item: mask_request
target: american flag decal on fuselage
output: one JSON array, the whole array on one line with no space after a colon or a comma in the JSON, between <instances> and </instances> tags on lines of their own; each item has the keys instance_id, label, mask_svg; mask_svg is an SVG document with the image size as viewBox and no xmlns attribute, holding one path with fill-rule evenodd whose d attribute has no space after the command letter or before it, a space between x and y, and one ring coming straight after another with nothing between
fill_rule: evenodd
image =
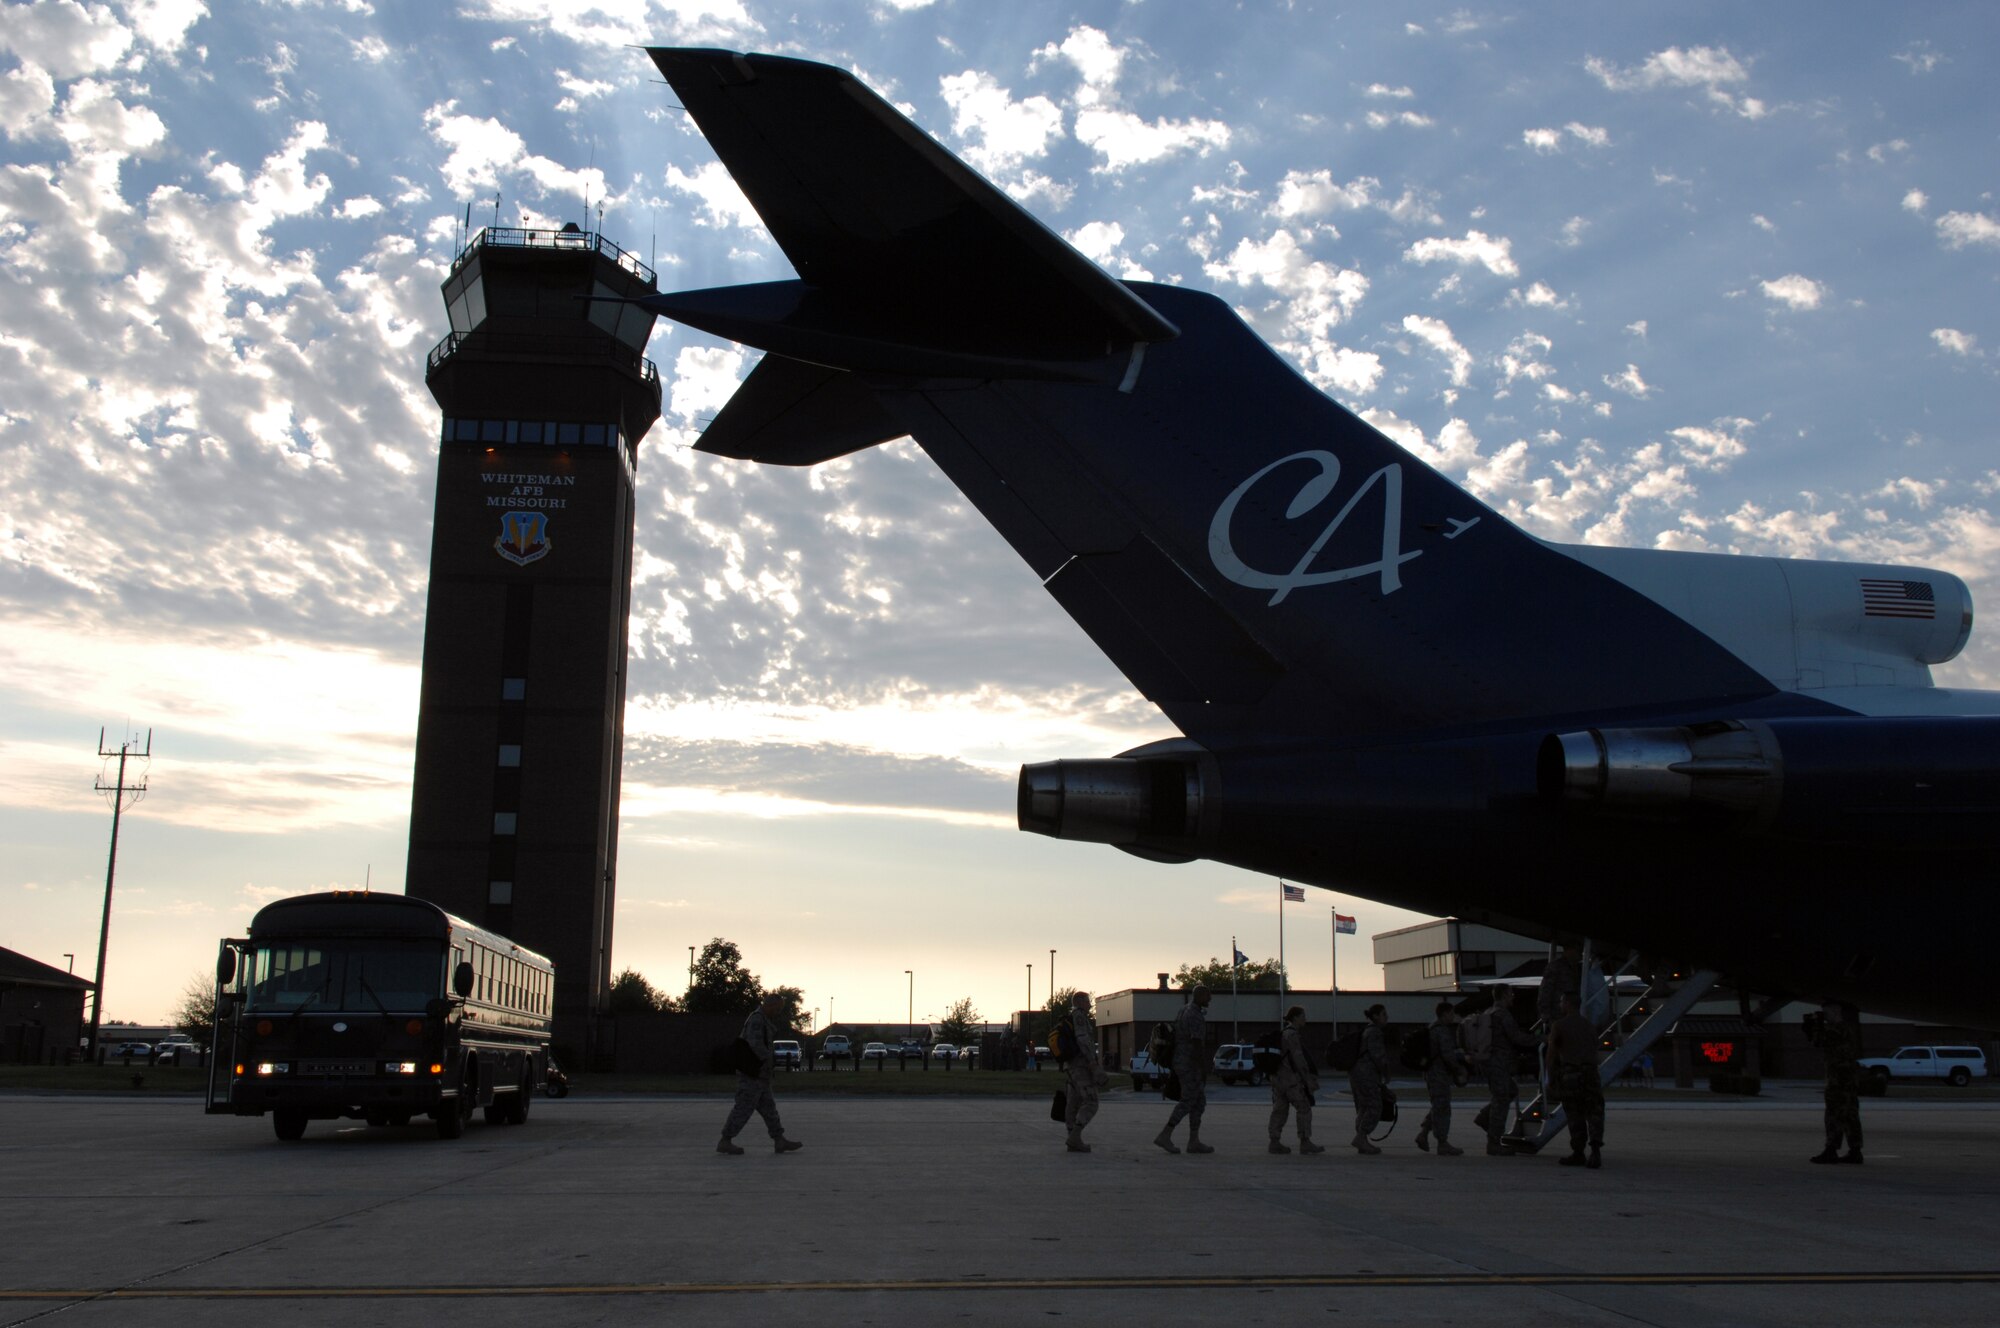
<instances>
[{"instance_id":1,"label":"american flag decal on fuselage","mask_svg":"<svg viewBox=\"0 0 2000 1328\"><path fill-rule=\"evenodd\" d=\"M1935 599L1932 586L1929 582L1894 579L1860 578L1865 616L1924 619L1933 619L1935 615Z\"/></svg>"}]
</instances>

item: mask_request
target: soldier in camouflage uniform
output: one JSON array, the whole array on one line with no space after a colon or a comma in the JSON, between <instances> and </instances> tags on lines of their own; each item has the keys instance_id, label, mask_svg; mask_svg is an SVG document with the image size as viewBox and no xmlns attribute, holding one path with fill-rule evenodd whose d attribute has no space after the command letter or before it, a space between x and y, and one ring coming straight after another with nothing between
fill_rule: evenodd
<instances>
[{"instance_id":1,"label":"soldier in camouflage uniform","mask_svg":"<svg viewBox=\"0 0 2000 1328\"><path fill-rule=\"evenodd\" d=\"M1386 1007L1378 1003L1364 1011L1368 1022L1362 1031L1360 1054L1349 1072L1349 1082L1356 1113L1356 1130L1352 1145L1363 1155L1378 1155L1382 1151L1370 1141L1370 1136L1381 1118L1386 1084L1391 1068L1385 1040Z\"/></svg>"},{"instance_id":2,"label":"soldier in camouflage uniform","mask_svg":"<svg viewBox=\"0 0 2000 1328\"><path fill-rule=\"evenodd\" d=\"M1066 1147L1068 1151L1088 1153L1092 1149L1082 1141L1082 1132L1099 1109L1099 1090L1108 1083L1108 1076L1103 1069L1091 1014L1091 998L1087 993L1075 992L1071 996L1072 1008L1069 1016L1074 1047L1066 1066L1067 1076L1065 1118L1067 1130Z\"/></svg>"},{"instance_id":3,"label":"soldier in camouflage uniform","mask_svg":"<svg viewBox=\"0 0 2000 1328\"><path fill-rule=\"evenodd\" d=\"M1550 1073L1565 1113L1571 1151L1560 1164L1597 1169L1601 1164L1605 1109L1599 1066L1600 1048L1596 1032L1579 1011L1580 999L1576 992L1564 991L1559 994L1558 1016L1550 1031L1547 1050Z\"/></svg>"},{"instance_id":4,"label":"soldier in camouflage uniform","mask_svg":"<svg viewBox=\"0 0 2000 1328\"><path fill-rule=\"evenodd\" d=\"M745 1150L732 1141L754 1112L762 1116L776 1152L782 1154L800 1149L802 1144L785 1137L771 1087L775 1061L772 1045L782 1010L782 1001L774 995L767 995L760 1006L746 1018L740 1036L756 1055L760 1064L760 1073L754 1076L738 1071L735 1101L724 1126L717 1152L740 1156Z\"/></svg>"},{"instance_id":5,"label":"soldier in camouflage uniform","mask_svg":"<svg viewBox=\"0 0 2000 1328\"><path fill-rule=\"evenodd\" d=\"M1169 1120L1153 1142L1168 1153L1182 1152L1171 1139L1174 1129L1184 1117L1189 1120L1189 1141L1186 1151L1191 1154L1209 1154L1215 1150L1200 1140L1199 1131L1205 1108L1205 1083L1209 1066L1206 1038L1206 1012L1211 1000L1209 988L1198 985L1192 991L1177 1020L1172 1072L1179 1083L1181 1094L1172 1111Z\"/></svg>"},{"instance_id":6,"label":"soldier in camouflage uniform","mask_svg":"<svg viewBox=\"0 0 2000 1328\"><path fill-rule=\"evenodd\" d=\"M1440 1001L1435 1009L1436 1019L1427 1031L1429 1052L1425 1081L1431 1108L1419 1128L1414 1142L1420 1150L1428 1150L1429 1137L1435 1135L1439 1156L1460 1156L1463 1151L1448 1142L1452 1111L1452 1088L1467 1082L1470 1073L1468 1061L1459 1045L1457 1013L1448 1001Z\"/></svg>"},{"instance_id":7,"label":"soldier in camouflage uniform","mask_svg":"<svg viewBox=\"0 0 2000 1328\"><path fill-rule=\"evenodd\" d=\"M1825 1061L1824 1116L1825 1146L1822 1152L1809 1159L1812 1163L1863 1163L1859 1097L1859 1029L1849 1015L1848 1008L1839 1002L1828 1002L1822 1006L1822 1020L1814 1040ZM1844 1137L1849 1151L1843 1156L1839 1150Z\"/></svg>"},{"instance_id":8,"label":"soldier in camouflage uniform","mask_svg":"<svg viewBox=\"0 0 2000 1328\"><path fill-rule=\"evenodd\" d=\"M1493 1008L1476 1017L1486 1019L1490 1042L1485 1060L1474 1064L1474 1069L1484 1078L1489 1090L1489 1103L1484 1112L1487 1141L1486 1153L1490 1156L1512 1157L1516 1155L1500 1144L1519 1093L1515 1078L1518 1051L1537 1047L1539 1043L1533 1035L1521 1029L1514 1015L1511 988L1495 988Z\"/></svg>"},{"instance_id":9,"label":"soldier in camouflage uniform","mask_svg":"<svg viewBox=\"0 0 2000 1328\"><path fill-rule=\"evenodd\" d=\"M1311 1139L1312 1108L1319 1083L1317 1070L1301 1042L1306 1013L1302 1007L1294 1006L1287 1011L1281 1030L1281 1061L1271 1080L1272 1109L1269 1124L1269 1153L1282 1154L1292 1151L1282 1141L1282 1132L1289 1114L1296 1110L1299 1151L1302 1155L1323 1153L1326 1149Z\"/></svg>"}]
</instances>

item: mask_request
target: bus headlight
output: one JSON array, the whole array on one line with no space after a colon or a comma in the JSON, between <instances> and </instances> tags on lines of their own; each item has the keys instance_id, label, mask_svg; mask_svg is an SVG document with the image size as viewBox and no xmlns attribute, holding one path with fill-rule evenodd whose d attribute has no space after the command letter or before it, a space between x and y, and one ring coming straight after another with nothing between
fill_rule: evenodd
<instances>
[{"instance_id":1,"label":"bus headlight","mask_svg":"<svg viewBox=\"0 0 2000 1328\"><path fill-rule=\"evenodd\" d=\"M262 1076L267 1076L288 1074L290 1070L289 1063L281 1062L258 1062L257 1067L257 1075Z\"/></svg>"},{"instance_id":2,"label":"bus headlight","mask_svg":"<svg viewBox=\"0 0 2000 1328\"><path fill-rule=\"evenodd\" d=\"M387 1074L414 1075L419 1070L416 1062L387 1062L382 1065L382 1073Z\"/></svg>"}]
</instances>

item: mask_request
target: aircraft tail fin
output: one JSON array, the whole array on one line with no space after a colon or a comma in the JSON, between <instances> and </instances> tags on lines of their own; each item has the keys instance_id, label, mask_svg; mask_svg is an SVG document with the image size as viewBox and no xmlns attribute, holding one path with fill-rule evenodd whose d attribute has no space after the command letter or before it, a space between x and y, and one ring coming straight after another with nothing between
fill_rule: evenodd
<instances>
[{"instance_id":1,"label":"aircraft tail fin","mask_svg":"<svg viewBox=\"0 0 2000 1328\"><path fill-rule=\"evenodd\" d=\"M798 280L648 297L658 313L771 351L703 440L704 450L801 465L908 431L1042 578L1051 594L1140 689L1198 742L1251 734L1354 738L1613 709L1625 714L1769 694L1770 682L1668 609L1521 530L1306 382L1217 298L1177 287L1121 283L1106 275L844 72L795 60L665 48L650 52L801 273Z\"/></svg>"}]
</instances>

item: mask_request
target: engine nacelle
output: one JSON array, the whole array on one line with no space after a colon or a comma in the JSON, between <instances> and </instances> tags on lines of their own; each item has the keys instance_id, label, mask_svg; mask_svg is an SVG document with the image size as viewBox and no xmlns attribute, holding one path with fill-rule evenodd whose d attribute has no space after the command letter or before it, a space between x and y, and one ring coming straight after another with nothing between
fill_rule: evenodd
<instances>
[{"instance_id":1,"label":"engine nacelle","mask_svg":"<svg viewBox=\"0 0 2000 1328\"><path fill-rule=\"evenodd\" d=\"M1537 784L1542 797L1633 815L1675 814L1700 805L1748 816L1771 811L1781 794L1783 779L1777 742L1766 724L1730 721L1671 728L1595 729L1552 735L1545 739L1538 755Z\"/></svg>"},{"instance_id":2,"label":"engine nacelle","mask_svg":"<svg viewBox=\"0 0 2000 1328\"><path fill-rule=\"evenodd\" d=\"M1018 788L1017 815L1021 830L1063 839L1110 844L1151 858L1187 861L1213 818L1214 761L1196 743L1173 739L1111 758L1058 760L1022 766Z\"/></svg>"},{"instance_id":3,"label":"engine nacelle","mask_svg":"<svg viewBox=\"0 0 2000 1328\"><path fill-rule=\"evenodd\" d=\"M1675 728L1594 729L1549 735L1540 747L1536 774L1540 796L1570 808L1607 815L1676 819L1724 814L1749 829L1812 837L1821 842L1902 843L1926 851L1993 845L2000 834L2000 716L1932 717L1813 716L1703 723Z\"/></svg>"}]
</instances>

